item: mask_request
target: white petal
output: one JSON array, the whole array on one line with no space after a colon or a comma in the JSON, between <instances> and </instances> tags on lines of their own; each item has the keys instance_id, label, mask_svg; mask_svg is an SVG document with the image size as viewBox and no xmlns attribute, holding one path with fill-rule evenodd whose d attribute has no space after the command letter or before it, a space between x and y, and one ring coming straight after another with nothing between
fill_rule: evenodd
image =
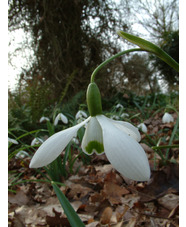
<instances>
[{"instance_id":1,"label":"white petal","mask_svg":"<svg viewBox=\"0 0 186 227\"><path fill-rule=\"evenodd\" d=\"M57 125L60 118L60 115L58 114L55 119L54 123L55 127Z\"/></svg>"},{"instance_id":2,"label":"white petal","mask_svg":"<svg viewBox=\"0 0 186 227\"><path fill-rule=\"evenodd\" d=\"M76 119L80 118L81 113L82 112L78 111L75 116Z\"/></svg>"},{"instance_id":3,"label":"white petal","mask_svg":"<svg viewBox=\"0 0 186 227\"><path fill-rule=\"evenodd\" d=\"M117 170L123 175L130 179L136 180L139 181L145 181L149 180L150 176L150 169L147 157L144 151L140 145L131 137L122 130L115 126L109 119L102 115L95 116L98 120L102 128L103 134L103 141L104 145L105 153L108 159L116 170Z\"/></svg>"},{"instance_id":4,"label":"white petal","mask_svg":"<svg viewBox=\"0 0 186 227\"><path fill-rule=\"evenodd\" d=\"M41 167L47 165L57 158L70 141L76 134L79 129L80 128L89 121L90 117L78 125L77 125L59 132L53 135L42 144L36 152L32 159L30 164L30 168L36 168Z\"/></svg>"},{"instance_id":5,"label":"white petal","mask_svg":"<svg viewBox=\"0 0 186 227\"><path fill-rule=\"evenodd\" d=\"M60 117L63 123L67 124L68 122L68 121L67 117L63 114L61 112Z\"/></svg>"},{"instance_id":6,"label":"white petal","mask_svg":"<svg viewBox=\"0 0 186 227\"><path fill-rule=\"evenodd\" d=\"M91 118L88 124L87 125L84 136L82 142L82 148L83 152L89 155L93 154L94 152L99 155L104 153L103 140L102 130L98 121L96 118L97 117L91 117Z\"/></svg>"},{"instance_id":7,"label":"white petal","mask_svg":"<svg viewBox=\"0 0 186 227\"><path fill-rule=\"evenodd\" d=\"M111 119L107 119L109 120L118 128L123 131L134 139L138 142L141 140L141 136L138 130L138 128L127 122L121 121L116 121Z\"/></svg>"}]
</instances>

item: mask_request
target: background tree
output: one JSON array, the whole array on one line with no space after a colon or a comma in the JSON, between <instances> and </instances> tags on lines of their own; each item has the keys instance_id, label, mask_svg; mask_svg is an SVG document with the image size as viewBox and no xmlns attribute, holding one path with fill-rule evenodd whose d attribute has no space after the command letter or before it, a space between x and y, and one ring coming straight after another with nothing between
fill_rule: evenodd
<instances>
[{"instance_id":1,"label":"background tree","mask_svg":"<svg viewBox=\"0 0 186 227\"><path fill-rule=\"evenodd\" d=\"M9 27L16 27L17 23L22 24L22 27L26 29L30 29L33 37L33 47L35 50L36 61L32 66L25 74L25 79L30 81L39 76L42 78L39 83L43 84L48 81L55 86L55 95L59 97L62 93L64 97L64 89L67 95L68 94L72 95L81 89L86 88L91 73L94 68L103 61L105 55L112 52L114 47L110 40L104 38L114 33L116 26L120 23L115 17L114 13L116 9L112 1L90 1L86 0L82 1L69 1L65 0L51 1L32 1L26 0L24 1L14 0L9 2L10 6L9 13Z\"/></svg>"},{"instance_id":2,"label":"background tree","mask_svg":"<svg viewBox=\"0 0 186 227\"><path fill-rule=\"evenodd\" d=\"M32 60L29 60L28 66L23 69L19 79L18 93L27 97L21 100L26 100L31 109L33 119L38 119L46 108L52 104L57 103L66 103L79 91L85 90L90 80L90 75L97 65L115 53L128 48L127 43L122 41L115 33L116 29L119 29L136 34L132 29L131 23L141 24L147 30L149 35L148 39L157 38L152 41L162 47L174 58L178 54L174 52L177 47L172 48L173 42L171 42L170 34L173 34L178 24L178 16L177 11L178 5L177 1L144 0L136 1L121 0L120 5L111 0L97 0L93 1L85 0L61 0L41 1L37 0L33 1L29 0L9 0L9 28L10 32L20 28L27 32L27 40L31 37L29 45L30 49L34 52ZM158 83L158 78L170 81L169 86L173 83L177 84L178 76L167 65L163 65L154 58L149 60L143 55L139 55L135 54L118 58L100 71L96 79L103 96L110 96L116 87L120 91L125 88L132 89L139 94L144 93L149 91L154 92L159 90ZM144 38L144 34L140 34L141 30L137 28L137 34ZM27 45L25 42L21 48L24 50ZM154 64L148 64L153 59ZM178 40L174 34L175 41Z\"/></svg>"},{"instance_id":3,"label":"background tree","mask_svg":"<svg viewBox=\"0 0 186 227\"><path fill-rule=\"evenodd\" d=\"M179 60L179 4L178 0L155 0L151 1L147 0L141 0L137 1L135 0L129 1L131 14L134 16L133 22L136 26L138 35L142 37L146 38L155 43L168 53L172 57L178 62ZM164 80L167 84L170 90L174 87L175 88L178 86L179 74L173 69L165 63L158 58L151 54L148 60L153 61L153 65L150 67L154 66L153 72L157 75L159 79ZM139 31L146 30L147 37Z\"/></svg>"},{"instance_id":4,"label":"background tree","mask_svg":"<svg viewBox=\"0 0 186 227\"><path fill-rule=\"evenodd\" d=\"M115 29L121 24L117 16L117 7L113 1L107 1L99 0L93 1L85 0L81 1L73 0L62 0L42 1L38 0L34 1L26 0L22 1L18 0L11 0L9 3L9 29L12 30L22 28L26 31L30 31L33 39L32 44L32 48L34 52L35 59L28 70L25 69L20 78L25 83L25 88L30 94L30 98L29 102L33 110L33 115L40 115L39 106L44 107L55 101L60 103L67 100L81 90L85 90L90 80L90 76L95 67L101 63L106 58L117 51L116 45L108 38L115 35ZM97 81L100 86L104 85L106 91L105 74L105 68L101 72ZM125 30L128 28L126 23L121 23ZM127 17L127 7L125 11ZM51 92L47 95L47 90Z\"/></svg>"},{"instance_id":5,"label":"background tree","mask_svg":"<svg viewBox=\"0 0 186 227\"><path fill-rule=\"evenodd\" d=\"M122 92L124 90L131 91L135 91L136 94L140 95L144 95L150 92L154 93L155 92L160 91L159 85L156 76L156 74L153 69L149 65L148 59L148 55L146 54L136 54L135 52L135 54L128 56L125 60L121 59L119 63L115 64L111 69L112 70L114 75L110 78L112 81L113 87L116 87L118 91Z\"/></svg>"},{"instance_id":6,"label":"background tree","mask_svg":"<svg viewBox=\"0 0 186 227\"><path fill-rule=\"evenodd\" d=\"M134 25L135 23L139 25L139 34L140 34L140 30L146 30L148 34L152 41L157 43L157 42L162 40L164 38L164 34L166 34L172 31L178 30L179 22L179 1L177 0L132 0L128 3L130 4L130 9L131 13L133 16L133 21Z\"/></svg>"},{"instance_id":7,"label":"background tree","mask_svg":"<svg viewBox=\"0 0 186 227\"><path fill-rule=\"evenodd\" d=\"M168 67L166 63L160 60L160 59L153 55L151 55L149 60L153 60L153 64L157 71L161 79L164 79L168 84L169 90L175 89L177 90L178 89L179 81L179 74L177 71L170 67ZM164 34L163 39L160 43L159 41L159 46L172 57L178 62L179 62L179 31L171 31L169 32Z\"/></svg>"}]
</instances>

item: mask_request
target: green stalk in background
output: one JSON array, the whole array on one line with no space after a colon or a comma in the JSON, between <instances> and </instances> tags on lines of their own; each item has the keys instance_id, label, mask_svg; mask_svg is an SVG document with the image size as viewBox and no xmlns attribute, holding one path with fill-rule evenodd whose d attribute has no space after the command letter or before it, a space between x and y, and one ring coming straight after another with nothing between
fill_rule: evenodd
<instances>
[{"instance_id":1,"label":"green stalk in background","mask_svg":"<svg viewBox=\"0 0 186 227\"><path fill-rule=\"evenodd\" d=\"M169 65L170 66L175 69L175 70L179 72L179 64L171 57L164 51L160 48L154 44L146 40L133 35L127 33L122 31L117 31L117 34L123 38L134 44L138 45L141 49L142 50L153 53L154 54Z\"/></svg>"}]
</instances>

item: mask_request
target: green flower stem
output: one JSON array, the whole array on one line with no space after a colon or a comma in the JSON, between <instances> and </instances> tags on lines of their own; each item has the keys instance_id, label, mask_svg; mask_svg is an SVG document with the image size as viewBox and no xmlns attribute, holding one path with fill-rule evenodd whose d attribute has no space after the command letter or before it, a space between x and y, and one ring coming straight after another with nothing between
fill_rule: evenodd
<instances>
[{"instance_id":1,"label":"green flower stem","mask_svg":"<svg viewBox=\"0 0 186 227\"><path fill-rule=\"evenodd\" d=\"M116 58L120 56L131 52L138 51L147 51L140 48L133 48L135 49L131 49L120 52L106 60L97 67L93 72L91 76L91 83L93 83L95 78L95 76L99 70L103 69L101 68L103 67L111 61Z\"/></svg>"}]
</instances>

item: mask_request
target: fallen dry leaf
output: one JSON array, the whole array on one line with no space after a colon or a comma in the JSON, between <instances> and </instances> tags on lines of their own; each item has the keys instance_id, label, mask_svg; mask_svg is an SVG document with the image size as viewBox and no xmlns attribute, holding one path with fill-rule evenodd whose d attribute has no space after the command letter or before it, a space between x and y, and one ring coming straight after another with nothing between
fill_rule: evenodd
<instances>
[{"instance_id":1,"label":"fallen dry leaf","mask_svg":"<svg viewBox=\"0 0 186 227\"><path fill-rule=\"evenodd\" d=\"M173 210L174 208L178 206L179 200L179 196L174 194L166 194L166 195L158 199L159 204L160 204L169 210Z\"/></svg>"},{"instance_id":2,"label":"fallen dry leaf","mask_svg":"<svg viewBox=\"0 0 186 227\"><path fill-rule=\"evenodd\" d=\"M109 224L111 219L112 215L113 212L111 207L106 207L103 212L100 219L101 224Z\"/></svg>"},{"instance_id":3,"label":"fallen dry leaf","mask_svg":"<svg viewBox=\"0 0 186 227\"><path fill-rule=\"evenodd\" d=\"M24 205L28 204L30 200L28 196L21 190L19 190L15 193L17 194L9 193L8 194L8 202L12 204L16 204L21 206Z\"/></svg>"},{"instance_id":4,"label":"fallen dry leaf","mask_svg":"<svg viewBox=\"0 0 186 227\"><path fill-rule=\"evenodd\" d=\"M108 181L106 183L105 181L104 187L102 193L103 196L109 200L112 205L114 204L118 204L121 203L121 198L122 196L130 193L127 189L116 184Z\"/></svg>"}]
</instances>

